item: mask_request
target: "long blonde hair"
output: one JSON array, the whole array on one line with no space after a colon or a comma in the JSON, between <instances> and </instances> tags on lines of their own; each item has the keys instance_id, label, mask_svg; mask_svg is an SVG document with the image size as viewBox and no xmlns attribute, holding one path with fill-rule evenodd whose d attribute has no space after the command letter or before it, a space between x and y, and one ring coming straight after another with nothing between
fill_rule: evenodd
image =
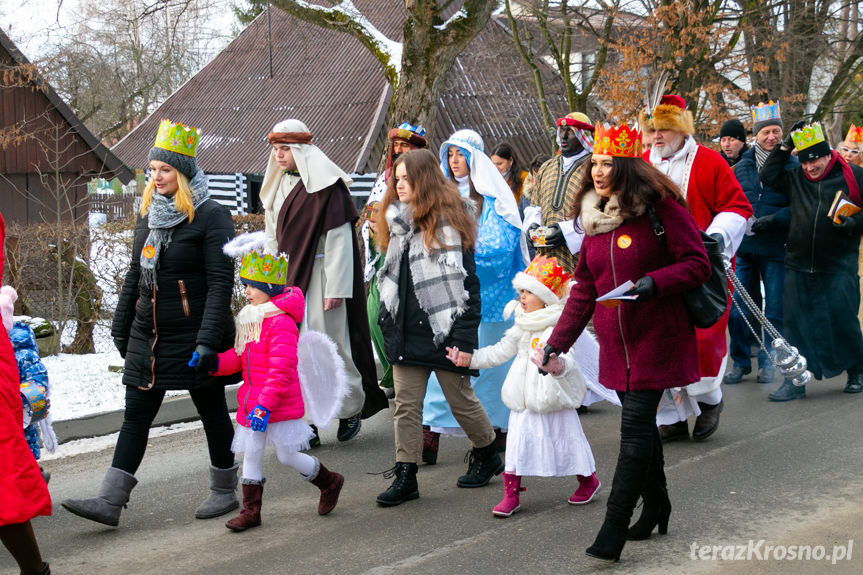
<instances>
[{"instance_id":1,"label":"long blonde hair","mask_svg":"<svg viewBox=\"0 0 863 575\"><path fill-rule=\"evenodd\" d=\"M189 180L187 176L177 170L177 179L178 189L174 196L174 202L175 208L178 212L186 214L190 222L193 222L195 212ZM151 178L149 182L144 189L140 211L141 217L146 217L155 186L155 181Z\"/></svg>"}]
</instances>

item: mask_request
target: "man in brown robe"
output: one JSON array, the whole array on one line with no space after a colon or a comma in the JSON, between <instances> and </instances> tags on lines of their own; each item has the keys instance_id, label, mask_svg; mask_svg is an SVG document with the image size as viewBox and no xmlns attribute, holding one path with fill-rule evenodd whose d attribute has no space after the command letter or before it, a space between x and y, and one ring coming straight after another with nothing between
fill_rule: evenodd
<instances>
[{"instance_id":1,"label":"man in brown robe","mask_svg":"<svg viewBox=\"0 0 863 575\"><path fill-rule=\"evenodd\" d=\"M359 432L362 420L389 406L388 401L378 385L368 326L362 277L362 262L352 225L359 216L346 187L352 182L348 176L311 143L312 136L305 125L297 120L287 120L276 125L268 139L273 147L261 191L269 249L274 252L284 252L288 257L287 285L298 286L306 294L306 313L300 331L311 330L325 333L334 340L344 361L351 390L343 402L337 439L346 442Z\"/></svg>"}]
</instances>

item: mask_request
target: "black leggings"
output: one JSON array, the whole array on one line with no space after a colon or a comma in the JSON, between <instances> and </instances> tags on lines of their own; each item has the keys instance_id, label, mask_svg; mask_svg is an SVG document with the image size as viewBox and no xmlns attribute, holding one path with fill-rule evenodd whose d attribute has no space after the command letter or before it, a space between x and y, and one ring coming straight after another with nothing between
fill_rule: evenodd
<instances>
[{"instance_id":1,"label":"black leggings","mask_svg":"<svg viewBox=\"0 0 863 575\"><path fill-rule=\"evenodd\" d=\"M119 435L113 458L112 466L134 475L142 461L147 445L150 427L158 412L166 392L162 389L141 390L135 387L127 386L126 390L124 419ZM204 389L189 391L190 395L201 419L207 440L211 464L217 468L226 469L234 466L234 456L231 450L234 428L229 416L223 386L212 386Z\"/></svg>"}]
</instances>

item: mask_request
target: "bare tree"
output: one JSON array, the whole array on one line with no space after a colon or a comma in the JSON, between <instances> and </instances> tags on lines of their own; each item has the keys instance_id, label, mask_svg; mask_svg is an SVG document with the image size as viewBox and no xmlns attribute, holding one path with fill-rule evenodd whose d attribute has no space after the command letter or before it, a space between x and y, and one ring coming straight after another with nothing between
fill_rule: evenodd
<instances>
[{"instance_id":1,"label":"bare tree","mask_svg":"<svg viewBox=\"0 0 863 575\"><path fill-rule=\"evenodd\" d=\"M218 11L226 8L229 0L81 0L79 18L64 35L55 41L50 51L40 61L54 86L94 134L102 139L117 140L127 133L156 106L205 64L209 59L230 37L229 30L212 27Z\"/></svg>"},{"instance_id":2,"label":"bare tree","mask_svg":"<svg viewBox=\"0 0 863 575\"><path fill-rule=\"evenodd\" d=\"M434 125L440 95L454 60L487 23L493 9L497 4L496 0L464 0L459 10L454 10L451 1L441 2L434 0L404 0L404 22L401 41L389 39L383 34L348 0L333 3L328 7L301 0L273 0L273 5L296 17L319 26L347 33L360 41L381 62L386 77L393 89L394 94L389 111L389 118L409 119L430 127Z\"/></svg>"}]
</instances>

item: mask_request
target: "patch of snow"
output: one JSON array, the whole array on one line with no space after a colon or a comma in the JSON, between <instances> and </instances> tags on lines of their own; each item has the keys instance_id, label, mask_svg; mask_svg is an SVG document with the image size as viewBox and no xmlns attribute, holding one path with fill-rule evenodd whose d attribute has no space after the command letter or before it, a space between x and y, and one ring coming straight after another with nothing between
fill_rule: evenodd
<instances>
[{"instance_id":1,"label":"patch of snow","mask_svg":"<svg viewBox=\"0 0 863 575\"><path fill-rule=\"evenodd\" d=\"M48 373L50 388L51 414L54 421L70 420L90 415L123 409L125 404L125 387L122 383L122 373L109 371L109 366L123 366L123 361L116 349L109 352L82 355L62 354L42 358ZM186 394L187 392L180 390L167 391L166 397Z\"/></svg>"}]
</instances>

